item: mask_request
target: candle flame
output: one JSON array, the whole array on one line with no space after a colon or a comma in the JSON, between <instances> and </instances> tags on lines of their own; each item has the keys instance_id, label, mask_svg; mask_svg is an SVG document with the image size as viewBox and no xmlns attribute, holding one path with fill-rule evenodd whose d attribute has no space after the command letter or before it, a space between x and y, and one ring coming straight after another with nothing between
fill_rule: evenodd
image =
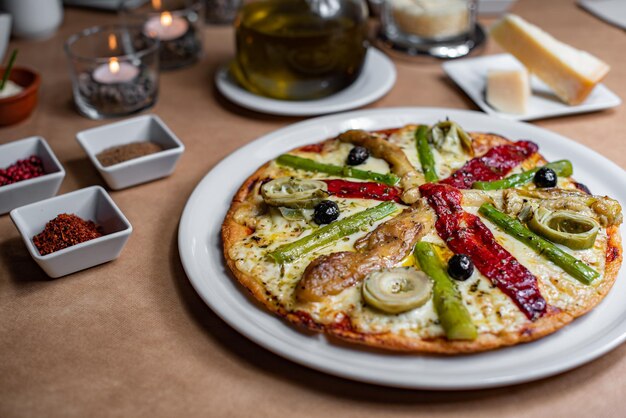
<instances>
[{"instance_id":1,"label":"candle flame","mask_svg":"<svg viewBox=\"0 0 626 418\"><path fill-rule=\"evenodd\" d=\"M162 25L168 27L166 26L171 26L173 21L171 13L167 12L162 12L160 20Z\"/></svg>"},{"instance_id":2,"label":"candle flame","mask_svg":"<svg viewBox=\"0 0 626 418\"><path fill-rule=\"evenodd\" d=\"M109 34L108 41L109 48L112 52L113 51L117 49L117 40L115 34Z\"/></svg>"},{"instance_id":3,"label":"candle flame","mask_svg":"<svg viewBox=\"0 0 626 418\"><path fill-rule=\"evenodd\" d=\"M161 0L152 0L152 5L155 10L160 10L161 8Z\"/></svg>"},{"instance_id":4,"label":"candle flame","mask_svg":"<svg viewBox=\"0 0 626 418\"><path fill-rule=\"evenodd\" d=\"M110 59L109 66L110 72L113 74L117 74L120 70L120 65L117 58L114 57Z\"/></svg>"}]
</instances>

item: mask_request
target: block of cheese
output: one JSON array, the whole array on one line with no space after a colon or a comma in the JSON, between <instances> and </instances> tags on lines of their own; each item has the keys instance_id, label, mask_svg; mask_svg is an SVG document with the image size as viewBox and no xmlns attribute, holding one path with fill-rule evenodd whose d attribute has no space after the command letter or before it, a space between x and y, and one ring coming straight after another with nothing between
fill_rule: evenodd
<instances>
[{"instance_id":1,"label":"block of cheese","mask_svg":"<svg viewBox=\"0 0 626 418\"><path fill-rule=\"evenodd\" d=\"M505 113L522 114L526 113L528 101L530 94L529 73L524 69L518 69L514 70L490 70L487 75L486 101L497 110Z\"/></svg>"},{"instance_id":2,"label":"block of cheese","mask_svg":"<svg viewBox=\"0 0 626 418\"><path fill-rule=\"evenodd\" d=\"M610 68L607 64L590 54L572 47L556 39L538 27L515 15L507 15L494 25L490 32L492 37L505 49L513 55L527 67L530 72L534 74L550 87L560 99L571 105L581 104L593 89L604 77L608 72Z\"/></svg>"}]
</instances>

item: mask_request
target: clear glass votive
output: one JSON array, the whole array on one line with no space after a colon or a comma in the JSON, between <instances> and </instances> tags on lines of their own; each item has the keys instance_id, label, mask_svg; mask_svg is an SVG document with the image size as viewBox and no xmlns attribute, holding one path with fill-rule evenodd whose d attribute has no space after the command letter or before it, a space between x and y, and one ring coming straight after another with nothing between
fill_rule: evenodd
<instances>
[{"instance_id":1,"label":"clear glass votive","mask_svg":"<svg viewBox=\"0 0 626 418\"><path fill-rule=\"evenodd\" d=\"M123 0L120 9L125 21L129 23L142 25L143 31L147 36L160 40L160 69L167 70L181 68L195 63L202 52L202 36L201 31L204 18L204 10L203 3L199 0Z\"/></svg>"},{"instance_id":2,"label":"clear glass votive","mask_svg":"<svg viewBox=\"0 0 626 418\"><path fill-rule=\"evenodd\" d=\"M65 50L68 58L72 81L74 101L80 113L92 119L124 116L141 111L154 105L158 95L159 59L159 41L144 34L140 26L113 25L90 28L69 37L65 44Z\"/></svg>"},{"instance_id":3,"label":"clear glass votive","mask_svg":"<svg viewBox=\"0 0 626 418\"><path fill-rule=\"evenodd\" d=\"M428 55L438 58L458 58L466 55L475 47L484 41L485 34L476 22L476 8L477 0L384 0L381 9L381 25L380 36L391 49L411 55Z\"/></svg>"},{"instance_id":4,"label":"clear glass votive","mask_svg":"<svg viewBox=\"0 0 626 418\"><path fill-rule=\"evenodd\" d=\"M205 0L206 8L206 23L215 24L232 24L234 21L243 2L242 0Z\"/></svg>"}]
</instances>

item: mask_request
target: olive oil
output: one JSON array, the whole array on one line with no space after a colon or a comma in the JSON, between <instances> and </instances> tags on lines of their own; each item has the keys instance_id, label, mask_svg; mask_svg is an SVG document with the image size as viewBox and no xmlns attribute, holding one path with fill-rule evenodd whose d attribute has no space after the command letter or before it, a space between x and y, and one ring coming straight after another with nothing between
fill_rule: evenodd
<instances>
[{"instance_id":1,"label":"olive oil","mask_svg":"<svg viewBox=\"0 0 626 418\"><path fill-rule=\"evenodd\" d=\"M241 10L235 24L236 28L237 57L233 73L246 88L270 97L286 100L304 100L320 98L336 92L348 86L358 77L364 62L367 45L366 17L362 2L354 0L333 1L321 0L263 0L246 4Z\"/></svg>"}]
</instances>

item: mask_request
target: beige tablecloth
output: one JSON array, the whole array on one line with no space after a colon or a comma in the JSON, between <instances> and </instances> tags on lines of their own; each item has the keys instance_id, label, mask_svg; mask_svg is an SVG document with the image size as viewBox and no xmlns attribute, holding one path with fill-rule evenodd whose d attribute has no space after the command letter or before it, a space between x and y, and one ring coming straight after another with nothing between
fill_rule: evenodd
<instances>
[{"instance_id":1,"label":"beige tablecloth","mask_svg":"<svg viewBox=\"0 0 626 418\"><path fill-rule=\"evenodd\" d=\"M188 147L172 177L111 194L135 228L122 256L116 261L52 281L32 261L8 216L0 216L0 416L80 416L334 417L495 416L504 417L575 416L604 417L626 415L626 345L574 371L540 381L499 389L453 393L398 390L343 380L296 365L257 346L226 325L200 300L185 276L177 253L177 224L187 198L199 180L222 158L255 138L295 121L291 118L262 115L232 105L216 93L211 80L218 65L233 55L233 33L229 27L213 27L205 29L205 56L196 66L162 74L160 100L154 109ZM35 134L45 136L68 172L59 193L104 183L73 137L78 131L105 123L79 117L73 108L70 83L62 43L71 34L88 26L116 21L115 15L69 8L59 32L50 40L12 42L20 50L19 63L37 68L43 76L39 108L26 122L0 130L0 144ZM612 66L605 85L626 99L626 37L624 32L597 19L566 0L521 0L513 10L567 42L594 53ZM397 62L398 82L388 95L367 107L428 106L477 109L443 73L440 65ZM626 168L625 106L613 110L541 121L535 124L577 140ZM501 51L490 41L484 53L489 54Z\"/></svg>"}]
</instances>

